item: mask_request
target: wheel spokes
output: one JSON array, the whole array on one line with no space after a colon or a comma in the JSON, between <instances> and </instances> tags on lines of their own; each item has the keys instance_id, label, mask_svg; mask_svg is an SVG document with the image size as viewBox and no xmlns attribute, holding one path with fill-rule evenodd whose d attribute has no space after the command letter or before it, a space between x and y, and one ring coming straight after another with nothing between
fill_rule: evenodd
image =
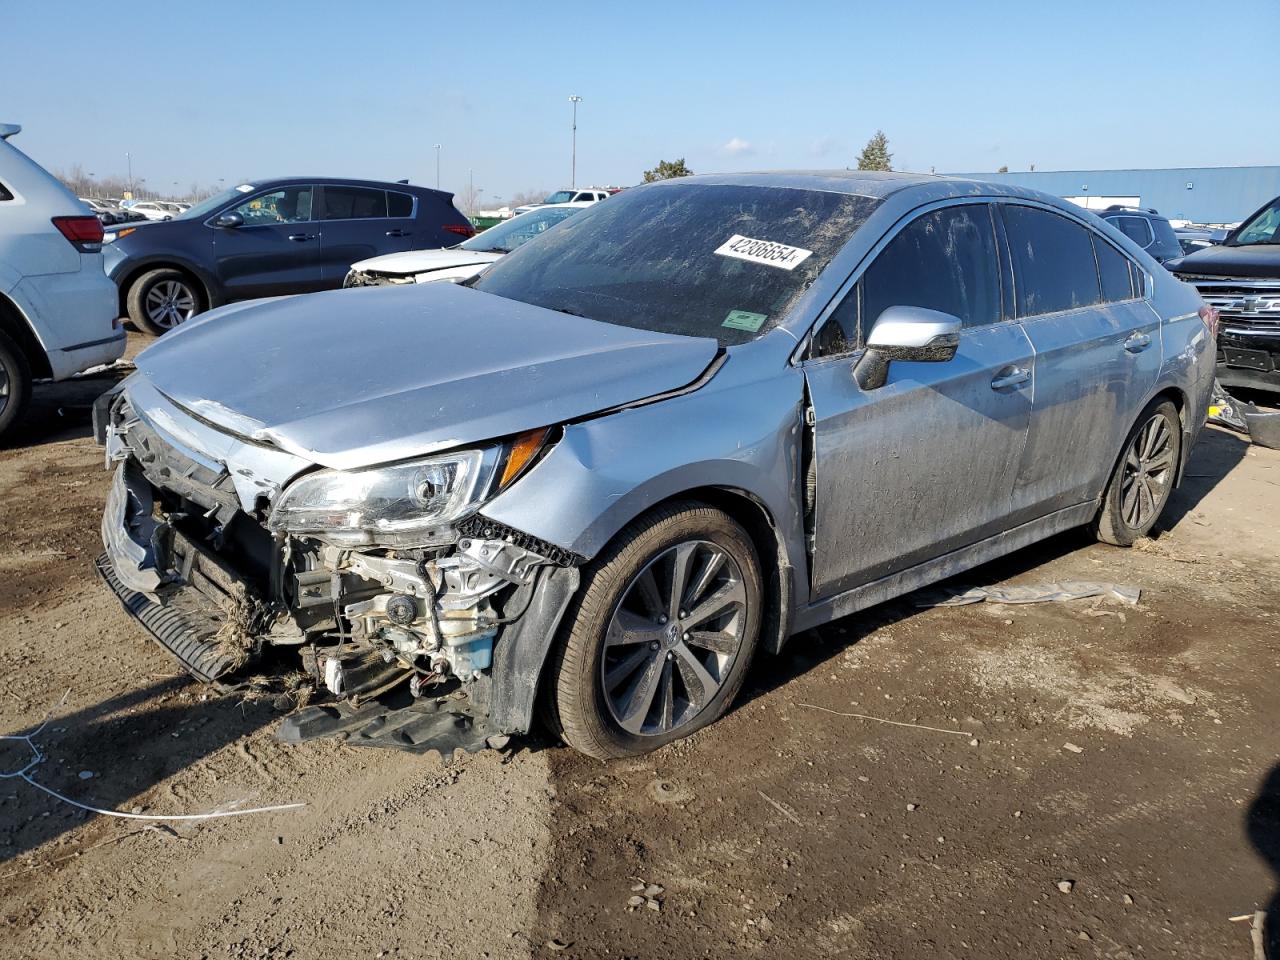
<instances>
[{"instance_id":1,"label":"wheel spokes","mask_svg":"<svg viewBox=\"0 0 1280 960\"><path fill-rule=\"evenodd\" d=\"M745 590L739 581L729 580L680 619L684 629L688 630L701 624L712 618L726 613L741 606L745 601Z\"/></svg>"},{"instance_id":2,"label":"wheel spokes","mask_svg":"<svg viewBox=\"0 0 1280 960\"><path fill-rule=\"evenodd\" d=\"M605 630L599 670L605 703L616 722L625 730L636 735L663 735L686 725L710 704L741 651L747 595L738 564L729 553L712 542L699 540L676 544L651 559L622 593Z\"/></svg>"}]
</instances>

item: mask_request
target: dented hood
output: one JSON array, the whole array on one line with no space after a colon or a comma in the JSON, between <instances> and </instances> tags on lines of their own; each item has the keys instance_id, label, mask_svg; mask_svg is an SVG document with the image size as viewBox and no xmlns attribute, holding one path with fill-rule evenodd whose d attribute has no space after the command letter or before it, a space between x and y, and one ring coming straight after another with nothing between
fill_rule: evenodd
<instances>
[{"instance_id":1,"label":"dented hood","mask_svg":"<svg viewBox=\"0 0 1280 960\"><path fill-rule=\"evenodd\" d=\"M264 301L217 310L170 333L138 356L136 367L161 394L213 426L335 468L346 469L393 461L562 422L681 387L698 378L717 354L717 341L631 329L565 314L449 284L428 284L410 288L363 288Z\"/></svg>"}]
</instances>

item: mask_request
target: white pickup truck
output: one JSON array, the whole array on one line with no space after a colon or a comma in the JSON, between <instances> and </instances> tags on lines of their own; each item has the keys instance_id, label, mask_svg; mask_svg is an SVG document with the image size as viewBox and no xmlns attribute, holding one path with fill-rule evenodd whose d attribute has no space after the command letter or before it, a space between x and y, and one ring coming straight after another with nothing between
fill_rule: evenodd
<instances>
[{"instance_id":1,"label":"white pickup truck","mask_svg":"<svg viewBox=\"0 0 1280 960\"><path fill-rule=\"evenodd\" d=\"M7 141L21 130L14 124L0 124L0 444L19 421L30 398L33 378L64 379L89 368L116 360L125 351L126 333L120 323L116 287L104 272L102 253L103 226L97 217L55 178Z\"/></svg>"}]
</instances>

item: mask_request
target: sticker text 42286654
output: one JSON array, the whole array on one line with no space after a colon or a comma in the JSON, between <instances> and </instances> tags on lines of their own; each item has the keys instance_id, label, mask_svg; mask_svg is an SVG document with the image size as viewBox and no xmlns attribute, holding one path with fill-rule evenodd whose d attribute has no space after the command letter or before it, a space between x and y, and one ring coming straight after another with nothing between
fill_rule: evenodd
<instances>
[{"instance_id":1,"label":"sticker text 42286654","mask_svg":"<svg viewBox=\"0 0 1280 960\"><path fill-rule=\"evenodd\" d=\"M794 269L812 254L812 251L775 242L751 238L736 234L714 251L715 254L734 258L790 271Z\"/></svg>"}]
</instances>

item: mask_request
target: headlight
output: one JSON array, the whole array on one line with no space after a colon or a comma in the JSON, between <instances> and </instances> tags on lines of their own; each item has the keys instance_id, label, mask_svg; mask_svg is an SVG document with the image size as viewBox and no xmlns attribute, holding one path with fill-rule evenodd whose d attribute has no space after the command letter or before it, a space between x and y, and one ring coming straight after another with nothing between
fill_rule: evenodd
<instances>
[{"instance_id":1,"label":"headlight","mask_svg":"<svg viewBox=\"0 0 1280 960\"><path fill-rule=\"evenodd\" d=\"M285 488L271 510L268 525L272 531L314 536L338 546L410 546L424 543L431 528L450 523L476 507L488 493L505 448L493 447L482 450L462 451L384 467L354 471L323 470L304 476Z\"/></svg>"},{"instance_id":2,"label":"headlight","mask_svg":"<svg viewBox=\"0 0 1280 960\"><path fill-rule=\"evenodd\" d=\"M103 243L110 243L116 240L124 237L136 231L137 227L125 227L123 228L104 232Z\"/></svg>"}]
</instances>

